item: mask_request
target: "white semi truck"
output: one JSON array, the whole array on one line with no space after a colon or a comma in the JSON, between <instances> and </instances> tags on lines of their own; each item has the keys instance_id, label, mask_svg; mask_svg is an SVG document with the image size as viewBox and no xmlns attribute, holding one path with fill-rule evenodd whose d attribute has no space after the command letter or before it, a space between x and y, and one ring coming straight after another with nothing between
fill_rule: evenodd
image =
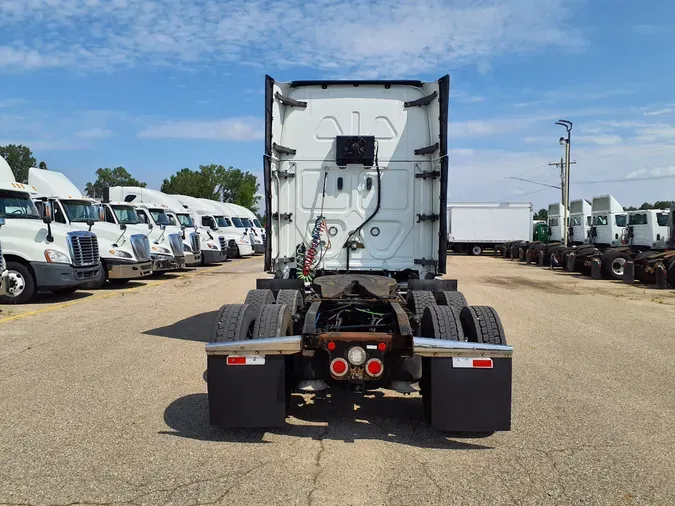
<instances>
[{"instance_id":1,"label":"white semi truck","mask_svg":"<svg viewBox=\"0 0 675 506\"><path fill-rule=\"evenodd\" d=\"M97 201L82 195L78 189L63 173L35 168L30 168L28 177L29 185L37 189L38 193L34 200L38 208L47 200L52 206L54 221L65 225L74 230L88 230L96 233L103 270L99 283L101 286L107 279L111 284L120 285L132 280L152 275L152 264L150 256L150 243L143 230L138 227L120 227L107 222L102 218Z\"/></svg>"},{"instance_id":2,"label":"white semi truck","mask_svg":"<svg viewBox=\"0 0 675 506\"><path fill-rule=\"evenodd\" d=\"M153 193L152 198L157 202L169 207L166 213L172 226L180 227L182 231L183 246L186 266L202 265L201 241L200 232L191 222L187 213L181 212L180 206L163 194L159 195ZM124 225L128 227L146 227L145 231L151 242L161 236L161 228L156 230L152 224L145 224L136 211L136 206L122 201L110 201L109 190L105 188L101 206L104 210L106 222L117 224L120 228ZM178 214L174 213L174 208L179 210Z\"/></svg>"},{"instance_id":3,"label":"white semi truck","mask_svg":"<svg viewBox=\"0 0 675 506\"><path fill-rule=\"evenodd\" d=\"M327 389L347 389L358 395L372 389L389 388L408 393L420 390L424 412L433 427L440 430L479 433L510 430L511 410L512 347L508 346L497 312L489 306L468 306L454 280L440 278L446 271L447 237L446 215L448 171L447 143L449 76L434 82L408 81L297 81L282 83L265 77L266 128L264 170L267 241L264 269L275 278L257 279L257 290L251 290L242 304L227 304L218 312L210 342L206 345L208 397L211 423L225 427L268 427L285 425L287 404L293 391L314 392Z\"/></svg>"},{"instance_id":4,"label":"white semi truck","mask_svg":"<svg viewBox=\"0 0 675 506\"><path fill-rule=\"evenodd\" d=\"M570 222L568 236L568 243L575 246L589 243L590 235L589 235L592 222L592 205L584 199L579 199L570 202L569 218Z\"/></svg>"},{"instance_id":5,"label":"white semi truck","mask_svg":"<svg viewBox=\"0 0 675 506\"><path fill-rule=\"evenodd\" d=\"M512 241L530 241L533 234L533 216L531 203L496 203L451 203L447 204L448 248L455 252L481 255L485 249L492 249L501 244Z\"/></svg>"},{"instance_id":6,"label":"white semi truck","mask_svg":"<svg viewBox=\"0 0 675 506\"><path fill-rule=\"evenodd\" d=\"M11 169L4 159L0 156L0 218L4 219L5 224L2 228L3 255L7 273L5 278L6 293L0 296L0 303L25 303L31 300L38 291L50 291L56 293L70 293L86 284L96 280L101 276L101 267L97 235L88 231L74 231L66 225L52 222L52 209L48 202L43 205L42 216L38 211L31 197L37 193L35 188L16 182Z\"/></svg>"},{"instance_id":7,"label":"white semi truck","mask_svg":"<svg viewBox=\"0 0 675 506\"><path fill-rule=\"evenodd\" d=\"M241 233L234 227L229 218L222 213L220 209L215 206L216 202L207 199L203 199L182 195L171 195L183 205L187 206L196 213L196 219L200 220L202 226L213 231L218 237L226 251L235 251L235 257L239 257L243 255L251 255L252 249L248 237Z\"/></svg>"},{"instance_id":8,"label":"white semi truck","mask_svg":"<svg viewBox=\"0 0 675 506\"><path fill-rule=\"evenodd\" d=\"M143 199L142 196L146 189L138 187L118 187L107 188L109 200L129 203L135 205L135 209L138 216L145 225L151 225L152 232L156 230L155 235L150 242L152 265L153 274L159 274L169 271L179 270L185 268L185 251L182 236L182 229L178 226L172 225L166 213L169 207Z\"/></svg>"},{"instance_id":9,"label":"white semi truck","mask_svg":"<svg viewBox=\"0 0 675 506\"><path fill-rule=\"evenodd\" d=\"M253 220L255 216L251 211L242 206L231 203L224 203L224 205L230 208L235 218L235 226L241 228L243 227L248 235L252 245L254 253L264 253L264 230L257 228Z\"/></svg>"}]
</instances>

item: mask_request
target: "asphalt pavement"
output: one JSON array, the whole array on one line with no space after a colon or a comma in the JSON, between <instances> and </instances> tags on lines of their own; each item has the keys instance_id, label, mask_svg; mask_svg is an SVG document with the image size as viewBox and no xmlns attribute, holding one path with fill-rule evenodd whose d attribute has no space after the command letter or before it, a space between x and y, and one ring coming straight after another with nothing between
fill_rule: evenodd
<instances>
[{"instance_id":1,"label":"asphalt pavement","mask_svg":"<svg viewBox=\"0 0 675 506\"><path fill-rule=\"evenodd\" d=\"M458 439L434 431L424 423L420 398L382 391L356 400L341 395L330 399L295 396L286 428L273 431L250 430L220 431L208 424L204 349L217 309L224 303L241 302L263 269L261 258L232 261L217 267L133 283L126 288L77 293L69 298L46 296L28 306L0 307L0 505L188 505L225 504L248 505L412 505L578 504L591 505L675 504L675 293L592 280L489 257L450 256L448 277L456 278L469 303L495 306L503 320L509 343L514 346L513 431L481 439Z\"/></svg>"}]
</instances>

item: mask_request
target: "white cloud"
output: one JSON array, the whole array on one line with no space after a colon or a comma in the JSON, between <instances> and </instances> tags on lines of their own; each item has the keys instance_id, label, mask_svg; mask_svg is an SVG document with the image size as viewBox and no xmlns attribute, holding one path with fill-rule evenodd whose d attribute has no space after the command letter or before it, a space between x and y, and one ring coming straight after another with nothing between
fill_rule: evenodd
<instances>
[{"instance_id":1,"label":"white cloud","mask_svg":"<svg viewBox=\"0 0 675 506\"><path fill-rule=\"evenodd\" d=\"M653 110L647 110L642 114L645 116L657 116L675 113L675 107L671 106L667 106L662 108Z\"/></svg>"},{"instance_id":2,"label":"white cloud","mask_svg":"<svg viewBox=\"0 0 675 506\"><path fill-rule=\"evenodd\" d=\"M632 171L625 175L626 180L627 179L654 178L661 178L666 177L675 176L675 165L670 165L672 166L658 167L647 169L639 169Z\"/></svg>"},{"instance_id":3,"label":"white cloud","mask_svg":"<svg viewBox=\"0 0 675 506\"><path fill-rule=\"evenodd\" d=\"M98 139L107 138L113 136L114 132L110 129L98 127L94 127L86 129L75 132L74 136L86 139Z\"/></svg>"},{"instance_id":4,"label":"white cloud","mask_svg":"<svg viewBox=\"0 0 675 506\"><path fill-rule=\"evenodd\" d=\"M138 138L164 138L187 139L220 140L227 140L246 141L263 139L264 135L262 121L256 118L248 117L216 120L186 120L168 121L151 126L143 130L138 134Z\"/></svg>"},{"instance_id":5,"label":"white cloud","mask_svg":"<svg viewBox=\"0 0 675 506\"><path fill-rule=\"evenodd\" d=\"M584 144L609 145L614 145L621 144L623 140L619 135L582 135L574 137L574 141Z\"/></svg>"},{"instance_id":6,"label":"white cloud","mask_svg":"<svg viewBox=\"0 0 675 506\"><path fill-rule=\"evenodd\" d=\"M567 49L584 48L586 41L570 21L575 10L582 2L561 2L557 0L368 0L297 2L290 0L204 0L196 3L179 0L3 0L0 4L0 29L6 42L0 49L0 67L28 69L59 66L102 69L154 66L192 68L217 62L236 62L278 68L305 67L349 73L365 69L375 75L402 76L435 71L440 67L476 65L485 72L491 59L507 54L539 51L551 46Z\"/></svg>"}]
</instances>

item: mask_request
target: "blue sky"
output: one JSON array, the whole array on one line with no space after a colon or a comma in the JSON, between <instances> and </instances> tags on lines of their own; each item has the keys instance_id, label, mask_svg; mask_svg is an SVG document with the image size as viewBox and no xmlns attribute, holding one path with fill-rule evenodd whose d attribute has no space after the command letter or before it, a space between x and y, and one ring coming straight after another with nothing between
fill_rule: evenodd
<instances>
[{"instance_id":1,"label":"blue sky","mask_svg":"<svg viewBox=\"0 0 675 506\"><path fill-rule=\"evenodd\" d=\"M559 198L559 191L507 178L513 176L557 185L557 170L546 164L561 157L558 139L565 131L553 123L562 117L574 122L572 156L578 163L573 167L571 199L612 193L625 205L675 198L675 164L675 3L666 1L558 0L358 0L299 2L280 0L221 1L207 0L1 0L0 15L0 144L24 143L52 169L64 172L80 187L93 178L96 168L122 165L154 188L178 169L212 163L231 165L260 174L263 147L263 77L267 72L280 81L304 78L388 77L432 79L451 73L450 149L450 199L457 201L531 201L539 208Z\"/></svg>"}]
</instances>

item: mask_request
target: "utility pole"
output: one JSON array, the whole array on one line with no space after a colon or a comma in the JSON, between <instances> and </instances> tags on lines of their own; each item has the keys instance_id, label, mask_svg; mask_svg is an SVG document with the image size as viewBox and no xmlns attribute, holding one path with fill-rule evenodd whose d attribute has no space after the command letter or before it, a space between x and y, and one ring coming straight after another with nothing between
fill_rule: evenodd
<instances>
[{"instance_id":1,"label":"utility pole","mask_svg":"<svg viewBox=\"0 0 675 506\"><path fill-rule=\"evenodd\" d=\"M564 162L561 158L561 167L564 169L563 182L562 186L563 190L564 220L563 221L563 244L568 247L568 233L569 199L570 165L577 163L570 160L571 144L571 138L572 122L565 120L560 120L554 124L565 127L567 132L567 137L561 137L559 140L560 144L564 147Z\"/></svg>"}]
</instances>

